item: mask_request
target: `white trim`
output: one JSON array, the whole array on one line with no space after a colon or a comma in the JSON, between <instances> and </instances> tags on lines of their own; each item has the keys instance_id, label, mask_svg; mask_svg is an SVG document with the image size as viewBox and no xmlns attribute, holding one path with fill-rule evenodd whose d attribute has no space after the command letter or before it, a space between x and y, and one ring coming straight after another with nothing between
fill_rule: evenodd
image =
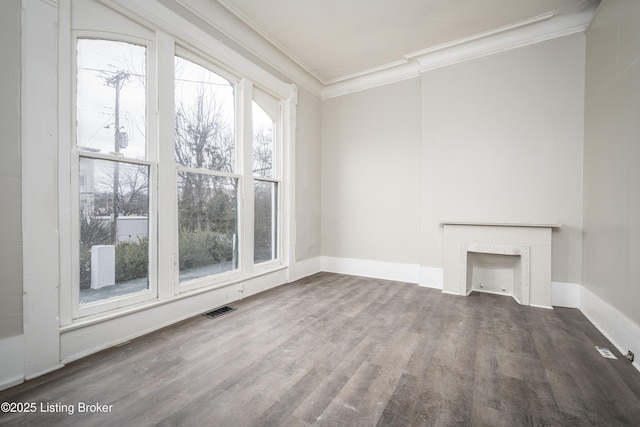
<instances>
[{"instance_id":1,"label":"white trim","mask_svg":"<svg viewBox=\"0 0 640 427\"><path fill-rule=\"evenodd\" d=\"M640 354L640 326L632 321L626 316L590 290L585 286L580 286L581 305L580 310L591 323L618 349L624 357L629 349L636 354ZM636 359L633 365L640 372L640 360Z\"/></svg>"},{"instance_id":2,"label":"white trim","mask_svg":"<svg viewBox=\"0 0 640 427\"><path fill-rule=\"evenodd\" d=\"M279 245L277 250L278 258L283 265L290 267L295 264L297 230L296 213L296 146L298 91L295 84L289 84L289 96L281 100L281 118L280 143L281 150L278 156L281 165L276 165L279 171L281 182L279 186L279 225L280 229L278 233ZM286 276L290 276L288 270Z\"/></svg>"},{"instance_id":3,"label":"white trim","mask_svg":"<svg viewBox=\"0 0 640 427\"><path fill-rule=\"evenodd\" d=\"M576 283L559 282L553 281L551 283L552 291L551 302L553 307L554 306L573 308L581 308L581 285Z\"/></svg>"},{"instance_id":4,"label":"white trim","mask_svg":"<svg viewBox=\"0 0 640 427\"><path fill-rule=\"evenodd\" d=\"M363 73L349 80L344 80L325 86L321 96L323 100L334 98L356 92L410 79L420 77L419 63L413 61L409 62L403 61L399 64L392 67L386 67L369 72Z\"/></svg>"},{"instance_id":5,"label":"white trim","mask_svg":"<svg viewBox=\"0 0 640 427\"><path fill-rule=\"evenodd\" d=\"M199 27L178 15L168 8L154 0L97 0L114 10L124 13L127 17L143 25L166 32L174 37L178 45L186 45L194 50L198 50L214 63L233 74L238 74L251 80L255 84L268 89L276 96L286 100L290 93L289 83L283 81L266 70L227 46Z\"/></svg>"},{"instance_id":6,"label":"white trim","mask_svg":"<svg viewBox=\"0 0 640 427\"><path fill-rule=\"evenodd\" d=\"M300 279L313 275L322 271L322 258L318 256L318 257L311 258L300 261L292 262L289 268L289 282L293 282Z\"/></svg>"},{"instance_id":7,"label":"white trim","mask_svg":"<svg viewBox=\"0 0 640 427\"><path fill-rule=\"evenodd\" d=\"M262 29L253 21L226 0L219 0L217 2L242 21L246 25L263 39L285 55L292 61L307 73L315 78L319 82L325 83L321 77L305 64L292 52ZM183 0L176 1L196 14L197 12L191 4L194 0L187 2ZM231 34L230 28L223 29L222 26L211 20L209 23L226 34ZM257 54L250 47L250 40L245 39L243 47L252 53ZM213 9L211 2L207 2L203 7L209 7ZM219 21L220 12L210 16L217 16ZM258 49L259 53L264 49Z\"/></svg>"},{"instance_id":8,"label":"white trim","mask_svg":"<svg viewBox=\"0 0 640 427\"><path fill-rule=\"evenodd\" d=\"M487 226L510 227L520 227L543 228L560 228L563 226L559 223L532 223L534 222L526 223L528 222L520 223L496 222L469 221L441 221L440 224L441 226L450 225L459 225L482 226Z\"/></svg>"},{"instance_id":9,"label":"white trim","mask_svg":"<svg viewBox=\"0 0 640 427\"><path fill-rule=\"evenodd\" d=\"M424 72L527 46L569 35L584 32L592 20L596 9L589 9L581 12L554 16L547 14L514 24L405 55L403 60L378 67L356 74L328 82L322 93L322 99L327 99L413 78Z\"/></svg>"},{"instance_id":10,"label":"white trim","mask_svg":"<svg viewBox=\"0 0 640 427\"><path fill-rule=\"evenodd\" d=\"M410 59L422 57L429 54L451 48L470 43L474 41L495 36L519 29L534 24L551 19L555 13L553 12L547 12L547 13L527 19L522 21L496 28L467 37L438 45L430 48L424 49L405 55L405 58Z\"/></svg>"},{"instance_id":11,"label":"white trim","mask_svg":"<svg viewBox=\"0 0 640 427\"><path fill-rule=\"evenodd\" d=\"M24 335L14 336L0 339L0 358L3 362L0 365L0 390L3 390L23 382L25 374L24 363Z\"/></svg>"},{"instance_id":12,"label":"white trim","mask_svg":"<svg viewBox=\"0 0 640 427\"><path fill-rule=\"evenodd\" d=\"M323 82L306 66L291 53L285 49L225 1L195 0L186 1L182 0L175 0L178 4L202 19L213 28L219 31L249 53L273 67L295 82L303 86L313 94L319 97L323 89ZM242 21L242 25L238 25L238 20Z\"/></svg>"},{"instance_id":13,"label":"white trim","mask_svg":"<svg viewBox=\"0 0 640 427\"><path fill-rule=\"evenodd\" d=\"M60 331L60 357L63 363L67 363L170 325L216 308L286 283L286 269L281 269L270 273L254 277L228 286L220 287L203 292L195 291L189 295L164 303L156 303L152 306L122 314L104 321L88 322L84 325L75 324L65 329Z\"/></svg>"},{"instance_id":14,"label":"white trim","mask_svg":"<svg viewBox=\"0 0 640 427\"><path fill-rule=\"evenodd\" d=\"M640 327L616 309L582 285L575 283L553 281L552 286L552 305L579 309L592 324L624 355L630 350L640 355ZM411 264L397 263L337 257L321 256L320 259L321 271L412 283L416 283L420 286L443 289L443 268L422 266ZM304 261L317 268L318 257ZM552 306L534 304L530 304L531 307L553 309ZM640 371L640 360L636 360L632 365ZM447 294L458 295L447 291L442 291Z\"/></svg>"},{"instance_id":15,"label":"white trim","mask_svg":"<svg viewBox=\"0 0 640 427\"><path fill-rule=\"evenodd\" d=\"M59 310L60 258L58 220L58 189L56 179L58 175L58 128L57 124L58 88L58 10L50 4L37 0L23 0L21 42L21 100L22 211L23 261L23 299L24 373L27 379L59 366Z\"/></svg>"},{"instance_id":16,"label":"white trim","mask_svg":"<svg viewBox=\"0 0 640 427\"><path fill-rule=\"evenodd\" d=\"M539 21L533 24L526 22L520 26L512 26L490 34L473 37L467 40L463 40L449 48L432 50L423 54L408 57L417 60L420 65L420 71L424 72L443 67L531 45L569 35L585 31L593 16L594 10L588 10L580 13L561 15L548 20Z\"/></svg>"},{"instance_id":17,"label":"white trim","mask_svg":"<svg viewBox=\"0 0 640 427\"><path fill-rule=\"evenodd\" d=\"M322 99L327 99L400 81L415 77L421 72L450 65L576 33L585 31L592 19L596 9L590 9L575 13L556 15L552 12L509 25L407 54L398 60L356 73L329 80L324 80L286 48L266 33L257 25L226 0L211 1L205 0L175 0L178 4L201 18L213 28L248 52L271 66ZM123 4L124 0L111 0Z\"/></svg>"},{"instance_id":18,"label":"white trim","mask_svg":"<svg viewBox=\"0 0 640 427\"><path fill-rule=\"evenodd\" d=\"M419 275L419 264L413 264L358 259L333 257L323 256L321 260L322 271L381 279L399 281L411 283L418 283Z\"/></svg>"},{"instance_id":19,"label":"white trim","mask_svg":"<svg viewBox=\"0 0 640 427\"><path fill-rule=\"evenodd\" d=\"M444 269L439 267L420 266L419 276L419 280L418 282L419 286L427 287L442 290L444 286Z\"/></svg>"}]
</instances>

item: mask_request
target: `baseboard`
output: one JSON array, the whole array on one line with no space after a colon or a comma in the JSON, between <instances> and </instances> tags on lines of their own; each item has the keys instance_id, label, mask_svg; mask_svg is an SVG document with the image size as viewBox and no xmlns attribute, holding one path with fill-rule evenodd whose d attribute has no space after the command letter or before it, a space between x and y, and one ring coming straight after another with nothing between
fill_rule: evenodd
<instances>
[{"instance_id":1,"label":"baseboard","mask_svg":"<svg viewBox=\"0 0 640 427\"><path fill-rule=\"evenodd\" d=\"M581 303L580 297L581 289L581 285L575 283L559 282L551 281L551 292L552 290L551 300L552 306L575 308L581 308Z\"/></svg>"},{"instance_id":2,"label":"baseboard","mask_svg":"<svg viewBox=\"0 0 640 427\"><path fill-rule=\"evenodd\" d=\"M321 260L321 265L322 271L359 276L412 283L418 283L419 279L419 268L418 264L398 263L358 259L331 257L323 256Z\"/></svg>"},{"instance_id":3,"label":"baseboard","mask_svg":"<svg viewBox=\"0 0 640 427\"><path fill-rule=\"evenodd\" d=\"M420 286L438 289L442 290L444 282L444 272L443 268L435 267L420 266L420 275L418 283Z\"/></svg>"},{"instance_id":4,"label":"baseboard","mask_svg":"<svg viewBox=\"0 0 640 427\"><path fill-rule=\"evenodd\" d=\"M626 355L628 350L640 355L640 325L636 324L615 308L584 286L581 286L581 305L580 310L587 318L618 350L622 355ZM636 360L632 365L640 372L640 361Z\"/></svg>"},{"instance_id":5,"label":"baseboard","mask_svg":"<svg viewBox=\"0 0 640 427\"><path fill-rule=\"evenodd\" d=\"M575 308L579 309L585 316L624 356L629 349L640 356L640 326L634 323L616 309L580 284L554 281L551 285L552 293L551 301L553 306ZM320 270L329 272L413 283L437 289L443 289L443 268L421 266L414 264L407 264L323 256L320 259ZM305 269L316 272L318 259L314 258ZM640 371L640 359L632 364ZM545 306L540 308L553 308Z\"/></svg>"},{"instance_id":6,"label":"baseboard","mask_svg":"<svg viewBox=\"0 0 640 427\"><path fill-rule=\"evenodd\" d=\"M24 359L25 361L24 348L24 335L17 336L0 339L0 360L3 360L0 364L0 390L6 389L21 383L24 381L25 374Z\"/></svg>"},{"instance_id":7,"label":"baseboard","mask_svg":"<svg viewBox=\"0 0 640 427\"><path fill-rule=\"evenodd\" d=\"M289 266L289 281L292 282L312 275L318 273L322 271L322 259L320 256L300 261L297 261Z\"/></svg>"}]
</instances>

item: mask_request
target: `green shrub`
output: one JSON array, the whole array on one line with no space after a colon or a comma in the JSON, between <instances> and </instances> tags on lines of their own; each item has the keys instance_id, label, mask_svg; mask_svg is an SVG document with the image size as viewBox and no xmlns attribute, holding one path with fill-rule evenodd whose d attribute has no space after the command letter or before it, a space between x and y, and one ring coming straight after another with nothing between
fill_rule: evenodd
<instances>
[{"instance_id":1,"label":"green shrub","mask_svg":"<svg viewBox=\"0 0 640 427\"><path fill-rule=\"evenodd\" d=\"M233 236L207 229L198 229L192 230L182 227L179 233L179 250L180 270L210 265L233 260ZM136 242L118 242L115 249L115 281L120 282L148 276L149 254L148 238L144 238ZM80 260L80 289L90 288L91 280L91 246L87 246L93 239L87 238L81 242L79 256ZM107 244L108 230L100 225L91 228L90 234L97 242L92 245Z\"/></svg>"},{"instance_id":2,"label":"green shrub","mask_svg":"<svg viewBox=\"0 0 640 427\"><path fill-rule=\"evenodd\" d=\"M80 288L85 289L89 288L91 283L91 250L83 245L81 245L79 253L80 275Z\"/></svg>"},{"instance_id":3,"label":"green shrub","mask_svg":"<svg viewBox=\"0 0 640 427\"><path fill-rule=\"evenodd\" d=\"M115 278L116 282L120 282L148 276L148 238L143 238L136 242L118 242L115 248ZM91 284L91 249L81 245L79 254L80 262L80 288L85 289L89 288Z\"/></svg>"},{"instance_id":4,"label":"green shrub","mask_svg":"<svg viewBox=\"0 0 640 427\"><path fill-rule=\"evenodd\" d=\"M118 242L115 249L115 256L116 260L115 271L115 278L116 282L120 282L140 278L147 277L148 273L148 238L144 237L137 242Z\"/></svg>"},{"instance_id":5,"label":"green shrub","mask_svg":"<svg viewBox=\"0 0 640 427\"><path fill-rule=\"evenodd\" d=\"M180 229L179 238L179 250L180 270L203 266L231 260L233 256L233 237L225 234L207 229L201 229L189 230L184 227Z\"/></svg>"}]
</instances>

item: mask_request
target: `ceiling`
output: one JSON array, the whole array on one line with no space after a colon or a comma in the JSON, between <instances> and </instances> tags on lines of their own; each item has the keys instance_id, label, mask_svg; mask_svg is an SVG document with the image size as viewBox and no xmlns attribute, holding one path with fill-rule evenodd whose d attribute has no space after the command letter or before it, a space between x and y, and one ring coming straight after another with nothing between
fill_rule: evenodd
<instances>
[{"instance_id":1,"label":"ceiling","mask_svg":"<svg viewBox=\"0 0 640 427\"><path fill-rule=\"evenodd\" d=\"M600 0L351 0L216 0L241 19L313 75L324 84L334 83L378 69L382 69L397 64L413 53L533 19L583 11L595 7Z\"/></svg>"}]
</instances>

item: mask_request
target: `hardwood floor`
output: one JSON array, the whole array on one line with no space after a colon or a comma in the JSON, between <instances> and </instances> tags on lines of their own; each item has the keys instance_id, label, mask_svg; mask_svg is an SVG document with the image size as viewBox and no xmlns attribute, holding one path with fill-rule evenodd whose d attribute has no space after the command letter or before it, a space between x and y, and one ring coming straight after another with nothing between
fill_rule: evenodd
<instances>
[{"instance_id":1,"label":"hardwood floor","mask_svg":"<svg viewBox=\"0 0 640 427\"><path fill-rule=\"evenodd\" d=\"M60 370L1 392L0 401L37 403L36 414L0 414L0 425L162 426L266 426L347 425L362 426L457 425L518 426L525 425L590 426L640 425L640 374L576 309L547 310L521 306L509 297L475 293L463 298L414 285L326 273L321 273L230 305L238 309L215 319L199 316L73 363ZM79 413L80 403L112 405L108 413ZM619 359L604 359L594 346L608 347ZM61 413L40 411L48 405L70 409Z\"/></svg>"}]
</instances>

